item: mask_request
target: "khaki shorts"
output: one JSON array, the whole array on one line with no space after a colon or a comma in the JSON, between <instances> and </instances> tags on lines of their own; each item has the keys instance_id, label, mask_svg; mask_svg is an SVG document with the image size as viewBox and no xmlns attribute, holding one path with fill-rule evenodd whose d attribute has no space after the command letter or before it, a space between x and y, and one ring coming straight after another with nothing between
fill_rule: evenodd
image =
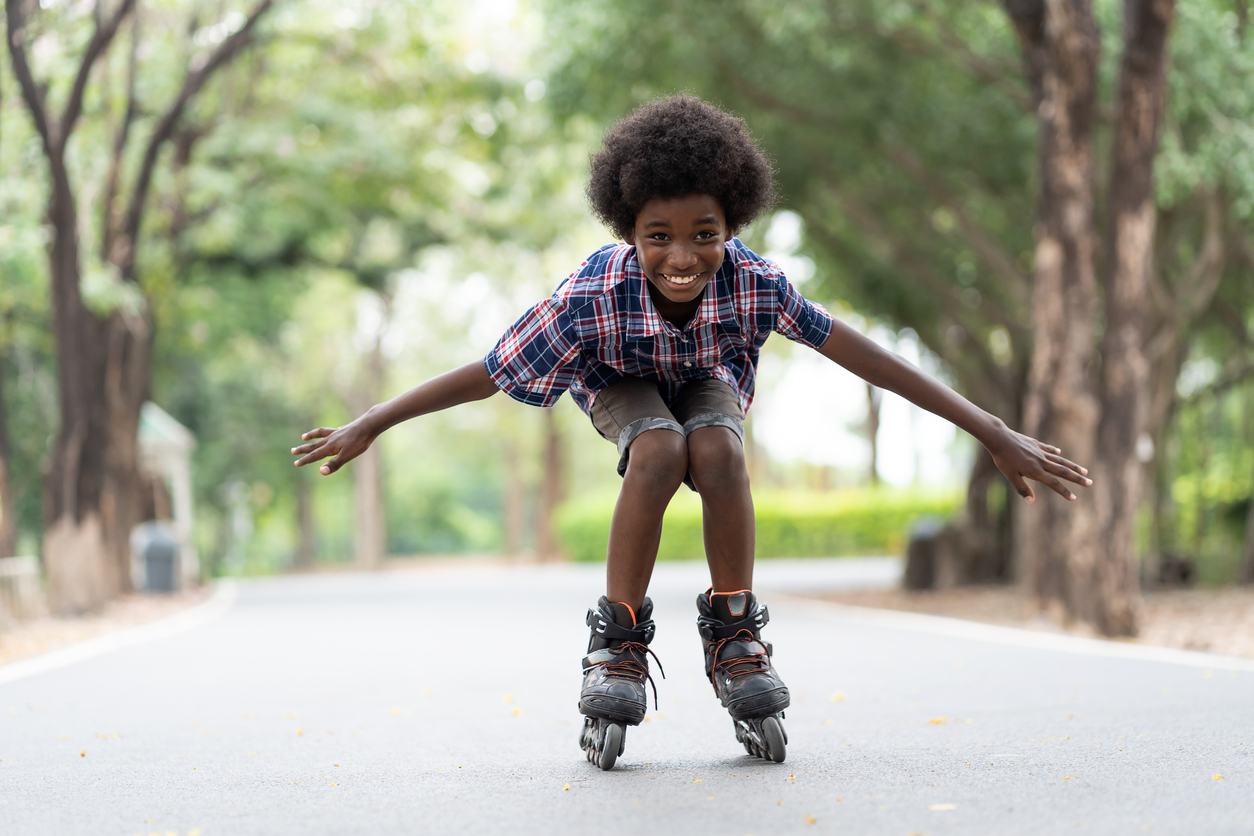
<instances>
[{"instance_id":1,"label":"khaki shorts","mask_svg":"<svg viewBox=\"0 0 1254 836\"><path fill-rule=\"evenodd\" d=\"M616 472L621 476L626 473L631 443L644 432L657 429L671 430L685 437L697 429L712 426L722 426L732 431L744 443L742 412L739 401L731 386L718 379L693 380L685 384L669 408L665 403L656 384L643 378L626 377L596 394L591 411L591 418L594 426L604 438L616 443L620 457ZM689 473L683 482L696 491Z\"/></svg>"}]
</instances>

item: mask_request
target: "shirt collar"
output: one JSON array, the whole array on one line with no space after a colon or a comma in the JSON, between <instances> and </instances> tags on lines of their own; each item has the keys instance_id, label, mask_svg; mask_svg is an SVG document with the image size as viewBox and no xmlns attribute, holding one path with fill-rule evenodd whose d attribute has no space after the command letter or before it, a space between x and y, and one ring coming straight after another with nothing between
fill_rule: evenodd
<instances>
[{"instance_id":1,"label":"shirt collar","mask_svg":"<svg viewBox=\"0 0 1254 836\"><path fill-rule=\"evenodd\" d=\"M735 281L735 249L729 241L725 246L725 257L721 266L707 286L698 309L684 330L691 330L701 323L722 324L737 324L733 301ZM648 336L680 330L664 319L657 310L648 292L648 282L639 263L636 248L632 246L624 265L624 275L633 284L643 316L643 326L638 332L632 328L633 336Z\"/></svg>"}]
</instances>

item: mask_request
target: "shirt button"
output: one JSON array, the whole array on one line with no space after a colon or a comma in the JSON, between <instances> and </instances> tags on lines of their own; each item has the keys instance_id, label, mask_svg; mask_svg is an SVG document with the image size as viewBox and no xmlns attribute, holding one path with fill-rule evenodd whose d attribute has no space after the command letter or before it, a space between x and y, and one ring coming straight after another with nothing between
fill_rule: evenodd
<instances>
[{"instance_id":1,"label":"shirt button","mask_svg":"<svg viewBox=\"0 0 1254 836\"><path fill-rule=\"evenodd\" d=\"M685 361L683 365L684 365L685 368L690 368L693 364L689 361Z\"/></svg>"}]
</instances>

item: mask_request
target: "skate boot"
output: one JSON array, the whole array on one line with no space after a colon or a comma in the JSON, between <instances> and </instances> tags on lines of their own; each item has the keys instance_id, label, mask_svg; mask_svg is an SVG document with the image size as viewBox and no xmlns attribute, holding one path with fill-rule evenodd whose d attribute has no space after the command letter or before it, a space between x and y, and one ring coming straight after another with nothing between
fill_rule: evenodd
<instances>
[{"instance_id":1,"label":"skate boot","mask_svg":"<svg viewBox=\"0 0 1254 836\"><path fill-rule=\"evenodd\" d=\"M771 664L772 645L762 642L760 632L769 619L767 608L759 605L751 591L746 590L730 593L715 593L710 590L697 597L698 627L705 644L705 670L718 697L733 719L737 740L742 743L749 754L779 763L785 760L787 736L783 728L783 710L790 705L789 692Z\"/></svg>"},{"instance_id":2,"label":"skate boot","mask_svg":"<svg viewBox=\"0 0 1254 836\"><path fill-rule=\"evenodd\" d=\"M653 638L655 626L651 618L652 602L646 597L638 614L624 603L613 603L603 596L595 609L588 610L586 622L591 628L588 654L582 661L584 677L579 706L585 721L580 737L580 745L589 760L604 770L610 770L625 748L625 725L639 725L647 711L646 680L652 685L656 707L656 688L648 670L648 656L653 655L647 646Z\"/></svg>"}]
</instances>

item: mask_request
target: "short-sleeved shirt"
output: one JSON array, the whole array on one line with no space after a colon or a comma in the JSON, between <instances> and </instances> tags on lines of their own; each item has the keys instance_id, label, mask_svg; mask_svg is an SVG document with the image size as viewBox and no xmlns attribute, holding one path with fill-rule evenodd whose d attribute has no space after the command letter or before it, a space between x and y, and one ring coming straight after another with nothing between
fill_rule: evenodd
<instances>
[{"instance_id":1,"label":"short-sleeved shirt","mask_svg":"<svg viewBox=\"0 0 1254 836\"><path fill-rule=\"evenodd\" d=\"M663 318L655 309L634 245L607 245L593 254L559 286L553 295L527 311L505 333L483 362L494 383L513 398L535 406L552 406L566 390L585 412L590 412L596 393L628 375L656 381L666 403L670 404L686 380L716 378L724 381L734 389L745 413L752 403L759 350L773 331L817 349L830 336L833 319L823 307L802 297L777 265L753 253L736 238L727 243L724 262L706 288L697 312L682 330Z\"/></svg>"}]
</instances>

